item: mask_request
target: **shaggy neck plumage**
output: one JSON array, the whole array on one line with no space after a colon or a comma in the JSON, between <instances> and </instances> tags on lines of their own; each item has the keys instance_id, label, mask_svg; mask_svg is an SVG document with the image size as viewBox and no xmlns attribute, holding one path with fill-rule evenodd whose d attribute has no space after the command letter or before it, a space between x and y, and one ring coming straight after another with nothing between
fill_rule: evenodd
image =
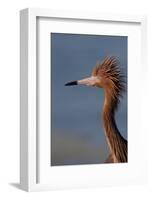
<instances>
[{"instance_id":1,"label":"shaggy neck plumage","mask_svg":"<svg viewBox=\"0 0 151 200\"><path fill-rule=\"evenodd\" d=\"M117 109L118 103L118 98L113 98L109 90L106 89L105 92L105 98L103 112L103 119L105 132L110 150L112 156L113 162L127 162L127 142L121 135L117 127L115 120L115 110ZM123 147L124 145L124 149Z\"/></svg>"}]
</instances>

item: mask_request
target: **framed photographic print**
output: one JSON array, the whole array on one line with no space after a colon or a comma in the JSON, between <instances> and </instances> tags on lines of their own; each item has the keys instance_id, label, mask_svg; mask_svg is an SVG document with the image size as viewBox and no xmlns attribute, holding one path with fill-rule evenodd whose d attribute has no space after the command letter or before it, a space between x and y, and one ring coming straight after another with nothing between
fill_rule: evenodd
<instances>
[{"instance_id":1,"label":"framed photographic print","mask_svg":"<svg viewBox=\"0 0 151 200\"><path fill-rule=\"evenodd\" d=\"M111 15L96 13L77 13L69 11L56 11L45 9L25 9L20 12L20 29L21 35L20 40L21 48L20 59L21 63L20 74L20 112L21 110L20 121L20 181L22 189L29 191L48 190L68 188L108 186L111 185L124 185L142 183L146 182L147 173L146 171L145 138L144 127L141 114L142 94L145 81L146 53L146 17L142 16L133 16Z\"/></svg>"}]
</instances>

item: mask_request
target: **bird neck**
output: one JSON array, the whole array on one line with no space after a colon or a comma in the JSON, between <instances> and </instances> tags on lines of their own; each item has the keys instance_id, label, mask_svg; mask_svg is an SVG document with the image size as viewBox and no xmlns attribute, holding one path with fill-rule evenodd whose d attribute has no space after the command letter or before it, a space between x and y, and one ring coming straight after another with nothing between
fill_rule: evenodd
<instances>
[{"instance_id":1,"label":"bird neck","mask_svg":"<svg viewBox=\"0 0 151 200\"><path fill-rule=\"evenodd\" d=\"M108 137L111 134L120 134L116 125L115 118L115 111L117 107L118 101L117 103L117 99L114 99L110 93L109 93L107 89L105 91L105 97L103 111L103 119L104 123L105 131Z\"/></svg>"},{"instance_id":2,"label":"bird neck","mask_svg":"<svg viewBox=\"0 0 151 200\"><path fill-rule=\"evenodd\" d=\"M110 96L110 92L107 91L109 90L105 90L105 98L103 112L103 121L104 125L105 133L107 140L109 148L113 158L114 162L119 162L121 155L119 154L123 153L122 150L123 152L122 147L120 151L119 152L120 145L124 145L122 144L123 142L125 143L124 139L121 135L117 127L115 120L115 111L117 107L118 103L118 99L113 98L111 94ZM123 162L122 159L121 162ZM126 146L125 147L126 149Z\"/></svg>"}]
</instances>

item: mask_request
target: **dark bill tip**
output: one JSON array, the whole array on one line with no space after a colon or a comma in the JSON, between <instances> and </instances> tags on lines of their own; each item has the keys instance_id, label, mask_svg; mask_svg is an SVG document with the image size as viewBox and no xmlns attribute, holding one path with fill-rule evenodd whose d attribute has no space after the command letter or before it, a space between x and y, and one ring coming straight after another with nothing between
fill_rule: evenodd
<instances>
[{"instance_id":1,"label":"dark bill tip","mask_svg":"<svg viewBox=\"0 0 151 200\"><path fill-rule=\"evenodd\" d=\"M69 82L65 84L65 86L69 86L78 85L78 82L76 81L71 81L73 82Z\"/></svg>"}]
</instances>

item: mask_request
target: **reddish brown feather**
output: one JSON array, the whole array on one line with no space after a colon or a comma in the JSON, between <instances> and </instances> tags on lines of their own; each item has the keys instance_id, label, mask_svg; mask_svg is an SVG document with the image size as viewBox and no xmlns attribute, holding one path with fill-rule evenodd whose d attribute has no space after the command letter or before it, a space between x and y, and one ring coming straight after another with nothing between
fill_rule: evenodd
<instances>
[{"instance_id":1,"label":"reddish brown feather","mask_svg":"<svg viewBox=\"0 0 151 200\"><path fill-rule=\"evenodd\" d=\"M114 117L114 113L120 101L120 97L121 97L123 92L125 91L126 85L123 74L121 71L120 66L118 60L114 57L108 57L104 59L102 63L98 63L92 73L92 76L95 76L100 77L103 83L109 83L103 85L105 92L105 100L103 112L103 117L105 133L107 138L107 140L111 153L110 157L112 162L127 162L127 142L120 133L116 125L116 123Z\"/></svg>"},{"instance_id":2,"label":"reddish brown feather","mask_svg":"<svg viewBox=\"0 0 151 200\"><path fill-rule=\"evenodd\" d=\"M120 68L120 65L118 61L115 57L111 56L113 57L106 57L101 63L97 63L96 67L95 68L92 73L92 76L96 76L100 77L106 81L106 82L109 81L110 83L108 86L110 87L108 91L109 91L111 97L113 102L112 103L114 102L114 106L116 107L120 100L120 97L122 97L122 94L125 90L126 92L126 86L124 78L125 78Z\"/></svg>"}]
</instances>

